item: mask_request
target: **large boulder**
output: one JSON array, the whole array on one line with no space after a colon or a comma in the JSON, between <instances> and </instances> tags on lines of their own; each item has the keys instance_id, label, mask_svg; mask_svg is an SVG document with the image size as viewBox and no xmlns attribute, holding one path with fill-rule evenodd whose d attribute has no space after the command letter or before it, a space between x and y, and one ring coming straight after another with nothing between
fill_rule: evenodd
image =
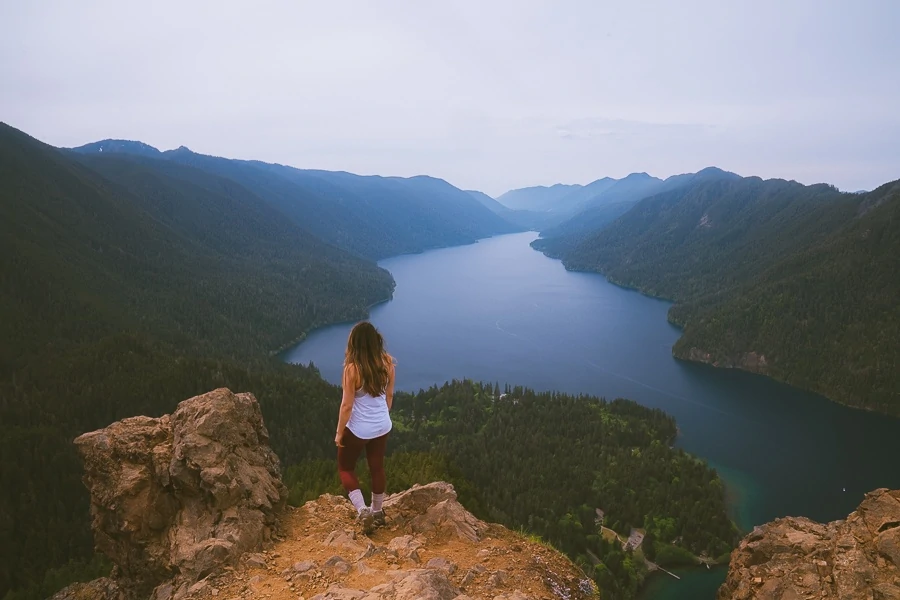
<instances>
[{"instance_id":1,"label":"large boulder","mask_svg":"<svg viewBox=\"0 0 900 600\"><path fill-rule=\"evenodd\" d=\"M830 600L900 600L900 490L879 489L868 494L858 508L844 520L821 524L802 518L781 518L757 528L744 539L732 555L728 576L717 596L722 600L783 600L807 598Z\"/></svg>"},{"instance_id":2,"label":"large boulder","mask_svg":"<svg viewBox=\"0 0 900 600\"><path fill-rule=\"evenodd\" d=\"M458 502L455 490L451 484L444 482L434 482L426 485L416 485L405 491L389 496L384 503L385 510L391 512L396 523L405 525L414 533L422 533L436 531L441 532L451 537L462 538L477 543L488 526L473 516Z\"/></svg>"},{"instance_id":3,"label":"large boulder","mask_svg":"<svg viewBox=\"0 0 900 600\"><path fill-rule=\"evenodd\" d=\"M114 561L116 582L126 597L158 599L183 597L190 585L226 564L234 564L243 552L256 550L271 541L278 516L288 495L280 477L279 459L271 449L257 400L250 394L235 394L223 388L181 402L173 414L158 418L132 417L77 438L74 442L84 461L84 482L90 492L93 530L97 549Z\"/></svg>"}]
</instances>

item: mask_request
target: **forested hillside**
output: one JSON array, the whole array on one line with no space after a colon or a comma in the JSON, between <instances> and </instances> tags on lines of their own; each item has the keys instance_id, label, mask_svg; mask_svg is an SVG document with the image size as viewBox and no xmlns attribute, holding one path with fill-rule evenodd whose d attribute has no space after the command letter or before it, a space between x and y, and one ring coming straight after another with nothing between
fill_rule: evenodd
<instances>
[{"instance_id":1,"label":"forested hillside","mask_svg":"<svg viewBox=\"0 0 900 600\"><path fill-rule=\"evenodd\" d=\"M4 367L18 366L31 350L44 351L126 329L144 331L176 344L186 340L221 348L238 339L253 346L240 349L242 355L264 354L311 328L350 315L362 315L369 304L389 297L393 284L388 272L316 239L237 184L196 170L150 159L123 161L110 156L83 164L8 127L0 129L0 168L3 174L2 199L3 299L5 314L17 315L17 319L3 319Z\"/></svg>"},{"instance_id":2,"label":"forested hillside","mask_svg":"<svg viewBox=\"0 0 900 600\"><path fill-rule=\"evenodd\" d=\"M646 572L644 557L666 564L695 563L692 554L717 558L731 550L739 534L726 515L724 486L709 466L672 447L676 434L675 421L660 411L648 409L626 400L607 401L506 387L462 381L396 397L393 414L394 424L388 461L389 491L397 491L441 474L461 488L460 500L483 518L537 533L566 552L594 577L606 600L634 598ZM341 493L333 462L309 461L287 468L287 481L293 502L299 504L324 492ZM621 544L609 539L613 530L627 538L632 528L644 528L648 534L639 552L623 551ZM597 522L597 509L604 511L605 539Z\"/></svg>"},{"instance_id":3,"label":"forested hillside","mask_svg":"<svg viewBox=\"0 0 900 600\"><path fill-rule=\"evenodd\" d=\"M259 399L275 413L286 411L273 427L301 427L310 418L307 403L323 399L303 393L307 385L325 384L304 369L283 367L267 354L319 324L363 316L368 305L389 298L394 284L387 271L315 238L238 184L186 166L145 158L126 160L112 156L92 161L97 170L6 125L0 127L0 386L0 593L36 581L47 568L91 556L92 544L87 527L87 499L71 440L78 434L136 414L157 415L171 410L177 401L220 385L262 391Z\"/></svg>"},{"instance_id":4,"label":"forested hillside","mask_svg":"<svg viewBox=\"0 0 900 600\"><path fill-rule=\"evenodd\" d=\"M198 154L186 148L160 152L144 144L117 140L106 140L71 149L76 154L106 159L111 154L118 154L124 159L148 156L188 166L235 182L289 218L293 223L334 246L374 260L433 248L470 243L487 236L523 230L487 208L469 194L442 180L424 176L408 178L355 175L351 173L307 170L256 161L235 160Z\"/></svg>"},{"instance_id":5,"label":"forested hillside","mask_svg":"<svg viewBox=\"0 0 900 600\"><path fill-rule=\"evenodd\" d=\"M896 414L900 413L900 375L895 365L900 363L900 307L895 300L900 296L900 184L893 182L867 194L844 194L827 185L804 186L793 181L749 179L700 182L648 198L608 226L559 253L569 269L602 271L614 282L676 301L669 318L684 326L684 335L675 346L676 356L760 372L852 405Z\"/></svg>"},{"instance_id":6,"label":"forested hillside","mask_svg":"<svg viewBox=\"0 0 900 600\"><path fill-rule=\"evenodd\" d=\"M579 200L575 214L555 226L541 229L541 239L534 242L533 246L551 256L558 258L570 252L580 243L628 211L641 200L647 197L703 181L740 179L738 175L713 167L709 167L696 173L677 175L661 180L649 176L645 173L632 174L621 180L600 180L604 185L599 193L593 194ZM583 193L595 184L591 184L567 197L564 201Z\"/></svg>"}]
</instances>

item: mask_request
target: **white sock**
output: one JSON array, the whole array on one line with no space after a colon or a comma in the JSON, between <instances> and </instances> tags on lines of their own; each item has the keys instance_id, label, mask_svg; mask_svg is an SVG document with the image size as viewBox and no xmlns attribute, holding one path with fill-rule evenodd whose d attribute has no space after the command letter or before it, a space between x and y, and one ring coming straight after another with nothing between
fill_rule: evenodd
<instances>
[{"instance_id":1,"label":"white sock","mask_svg":"<svg viewBox=\"0 0 900 600\"><path fill-rule=\"evenodd\" d=\"M377 494L372 493L372 508L373 512L377 512L382 510L382 504L384 499L385 493Z\"/></svg>"},{"instance_id":2,"label":"white sock","mask_svg":"<svg viewBox=\"0 0 900 600\"><path fill-rule=\"evenodd\" d=\"M350 491L348 495L351 502L358 512L361 512L366 506L364 500L363 495L360 489L357 489Z\"/></svg>"}]
</instances>

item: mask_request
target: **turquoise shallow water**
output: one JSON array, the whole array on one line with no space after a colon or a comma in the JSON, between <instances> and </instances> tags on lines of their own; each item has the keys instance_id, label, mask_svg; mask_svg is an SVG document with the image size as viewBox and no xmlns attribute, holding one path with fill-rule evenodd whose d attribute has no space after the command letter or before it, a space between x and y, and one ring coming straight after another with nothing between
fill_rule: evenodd
<instances>
[{"instance_id":1,"label":"turquoise shallow water","mask_svg":"<svg viewBox=\"0 0 900 600\"><path fill-rule=\"evenodd\" d=\"M688 569L676 569L672 571L682 579L676 580L667 575L661 574L654 574L651 579L647 581L639 596L641 600L693 600L714 599L719 586L724 582L727 572L725 567L710 569L700 567Z\"/></svg>"},{"instance_id":2,"label":"turquoise shallow water","mask_svg":"<svg viewBox=\"0 0 900 600\"><path fill-rule=\"evenodd\" d=\"M567 272L560 263L529 248L534 235L527 233L496 237L475 244L389 259L379 263L393 273L397 285L393 300L372 308L371 319L382 331L398 363L397 388L415 390L458 377L525 385L538 389L629 398L672 414L679 423L678 445L710 462L726 481L734 519L744 530L783 515L803 515L818 520L842 519L860 503L864 493L878 487L900 487L900 472L895 462L900 453L900 420L843 407L817 396L753 375L675 361L670 350L680 331L665 321L669 303L614 286L597 274ZM316 364L325 378L338 384L345 341L352 324L340 324L314 331L302 344L284 353L285 361ZM682 580L653 578L644 598L711 599L725 571L688 570Z\"/></svg>"}]
</instances>

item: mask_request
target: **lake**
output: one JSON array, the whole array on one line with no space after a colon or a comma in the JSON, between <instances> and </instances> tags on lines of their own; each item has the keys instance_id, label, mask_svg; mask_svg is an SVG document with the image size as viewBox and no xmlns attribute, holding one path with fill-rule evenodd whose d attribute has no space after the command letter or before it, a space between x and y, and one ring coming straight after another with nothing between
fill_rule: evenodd
<instances>
[{"instance_id":1,"label":"lake","mask_svg":"<svg viewBox=\"0 0 900 600\"><path fill-rule=\"evenodd\" d=\"M529 248L534 232L485 239L476 244L396 257L378 263L392 273L397 283L393 299L371 309L371 320L382 332L397 363L397 389L412 391L460 378L527 386L536 389L628 398L674 415L679 427L678 445L714 465L726 483L734 520L745 530L780 516L801 515L820 521L843 518L859 504L865 493L879 487L900 488L900 420L844 407L823 398L758 376L676 361L670 351L680 332L665 319L670 303L612 285L601 275L566 271L561 263ZM303 343L283 354L289 363L314 363L328 381L339 384L345 343L352 324L340 324L313 331ZM714 598L715 587L724 579L725 569L708 572L704 569L679 581L666 577L650 582L645 598Z\"/></svg>"}]
</instances>

